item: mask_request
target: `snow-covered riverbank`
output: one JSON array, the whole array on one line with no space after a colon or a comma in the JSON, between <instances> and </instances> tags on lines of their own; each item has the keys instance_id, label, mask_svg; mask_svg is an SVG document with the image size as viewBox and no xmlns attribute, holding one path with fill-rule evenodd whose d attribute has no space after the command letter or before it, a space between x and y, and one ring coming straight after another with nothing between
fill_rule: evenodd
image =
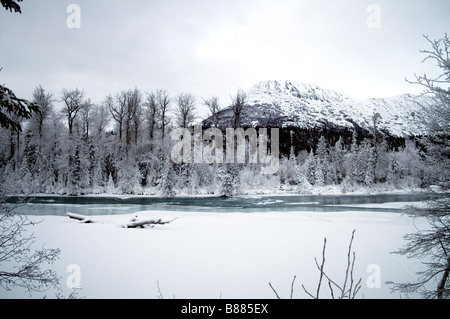
<instances>
[{"instance_id":1,"label":"snow-covered riverbank","mask_svg":"<svg viewBox=\"0 0 450 319\"><path fill-rule=\"evenodd\" d=\"M156 298L161 295L166 298L275 298L274 294L267 283L272 283L282 298L288 298L293 277L297 276L293 298L308 298L300 285L315 291L319 276L313 258L321 259L323 239L327 237L327 252L325 269L332 278L339 282L343 282L347 259L347 251L352 232L356 230L354 249L356 255L355 278L362 278L362 288L359 297L372 298L400 298L398 294L391 293L386 281L412 281L416 279L415 272L421 268L420 261L407 259L391 253L403 245L403 235L416 231L416 227L426 227L424 220L410 218L399 213L356 211L329 213L310 212L222 213L147 211L131 215L93 216L94 224L82 224L66 217L48 216L31 216L31 220L43 220L31 229L36 237L36 247L61 248L60 258L52 267L61 275L61 285L68 296L67 281L79 276L82 290L78 294L87 298ZM120 227L136 215L141 218L170 220L179 217L173 223L151 229L125 229ZM28 298L27 294L19 290L9 292L1 291L0 298ZM379 277L381 284L380 288L369 288L366 281L374 279L374 275ZM48 291L32 296L54 298L54 292ZM72 267L67 273L69 265L77 265L78 272L74 273ZM379 273L374 273L371 264L379 267ZM324 297L329 296L326 284L323 289Z\"/></svg>"}]
</instances>

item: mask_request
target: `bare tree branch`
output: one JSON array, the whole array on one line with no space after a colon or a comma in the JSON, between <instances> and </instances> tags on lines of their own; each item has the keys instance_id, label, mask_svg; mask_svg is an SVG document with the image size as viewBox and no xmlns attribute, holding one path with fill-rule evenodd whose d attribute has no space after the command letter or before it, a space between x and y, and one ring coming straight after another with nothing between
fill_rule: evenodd
<instances>
[{"instance_id":1,"label":"bare tree branch","mask_svg":"<svg viewBox=\"0 0 450 319\"><path fill-rule=\"evenodd\" d=\"M271 289L272 289L275 294L277 298L277 299L281 299L277 292L274 288L270 282L269 281L269 285Z\"/></svg>"},{"instance_id":2,"label":"bare tree branch","mask_svg":"<svg viewBox=\"0 0 450 319\"><path fill-rule=\"evenodd\" d=\"M320 291L322 284L323 278L327 279L331 298L335 300L335 293L334 289L336 289L341 293L336 297L339 299L355 299L360 291L362 278L360 278L355 285L354 270L356 255L352 248L356 229L352 233L352 237L348 248L347 259L347 266L343 284L340 285L330 278L325 271L326 249L327 240L325 237L322 252L322 261L320 265L316 257L315 260L316 267L319 271L320 275L318 284L316 290L316 294L314 295L308 291L302 283L302 288L307 295L313 299L320 299ZM295 276L291 286L291 299L293 295L294 283L296 278ZM275 293L278 299L280 299L277 293L271 284L269 282L269 285ZM347 287L348 281L350 284L348 288Z\"/></svg>"},{"instance_id":3,"label":"bare tree branch","mask_svg":"<svg viewBox=\"0 0 450 319\"><path fill-rule=\"evenodd\" d=\"M41 268L46 264L51 264L59 258L60 249L47 249L44 247L32 253L32 247L35 242L35 238L33 234L27 234L28 227L35 224L26 217L14 214L15 206L10 206L2 199L0 199L0 264L1 268L0 275L0 287L8 291L13 287L18 287L25 288L30 295L34 292L40 292L59 285L59 278L55 272L51 270ZM6 265L13 263L13 267Z\"/></svg>"},{"instance_id":4,"label":"bare tree branch","mask_svg":"<svg viewBox=\"0 0 450 319\"><path fill-rule=\"evenodd\" d=\"M291 284L291 288L290 299L293 299L294 283L295 284L296 277L295 275Z\"/></svg>"}]
</instances>

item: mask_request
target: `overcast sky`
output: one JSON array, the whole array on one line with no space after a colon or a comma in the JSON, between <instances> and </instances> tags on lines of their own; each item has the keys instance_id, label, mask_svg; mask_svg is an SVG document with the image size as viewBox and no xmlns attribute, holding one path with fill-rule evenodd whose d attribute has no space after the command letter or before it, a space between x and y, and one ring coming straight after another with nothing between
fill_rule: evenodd
<instances>
[{"instance_id":1,"label":"overcast sky","mask_svg":"<svg viewBox=\"0 0 450 319\"><path fill-rule=\"evenodd\" d=\"M280 79L312 83L358 98L387 97L408 92L417 93L422 89L406 83L405 78L413 79L414 73L431 73L436 69L432 63L422 64L423 55L418 50L429 48L423 34L436 39L450 31L450 0L276 0L167 0L163 1L135 0L122 1L108 0L23 0L21 15L1 9L0 17L0 82L28 100L38 84L59 99L62 88L81 88L95 102L101 102L107 94L137 87L145 91L167 89L172 96L184 92L196 95L199 105L202 98L218 95L223 106L228 105L232 94L240 87L247 90L258 81ZM80 28L68 28L68 4L77 4L80 9ZM369 10L372 3L379 9L380 25L376 25L377 11Z\"/></svg>"}]
</instances>

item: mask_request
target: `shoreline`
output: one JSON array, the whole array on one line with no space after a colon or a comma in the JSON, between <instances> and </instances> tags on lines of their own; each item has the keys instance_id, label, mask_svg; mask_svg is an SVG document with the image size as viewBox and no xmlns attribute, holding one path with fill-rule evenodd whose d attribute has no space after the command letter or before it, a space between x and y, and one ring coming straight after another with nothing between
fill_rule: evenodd
<instances>
[{"instance_id":1,"label":"shoreline","mask_svg":"<svg viewBox=\"0 0 450 319\"><path fill-rule=\"evenodd\" d=\"M317 188L308 193L298 192L291 190L283 190L272 192L261 190L257 190L245 192L227 198L233 198L260 197L297 197L320 196L367 196L390 195L430 195L439 193L429 187L425 188L396 189L390 190L383 188L378 190L373 188L361 188L356 191L350 191L344 192L339 190L340 186L334 187L326 186L328 187ZM5 195L2 197L9 198L79 198L83 199L96 198L127 199L183 199L190 198L194 199L209 198L226 198L218 195L205 193L193 195L185 193L178 194L172 197L166 197L154 194L124 194L106 193L88 194L74 195L58 194L36 193L30 194L17 194Z\"/></svg>"}]
</instances>

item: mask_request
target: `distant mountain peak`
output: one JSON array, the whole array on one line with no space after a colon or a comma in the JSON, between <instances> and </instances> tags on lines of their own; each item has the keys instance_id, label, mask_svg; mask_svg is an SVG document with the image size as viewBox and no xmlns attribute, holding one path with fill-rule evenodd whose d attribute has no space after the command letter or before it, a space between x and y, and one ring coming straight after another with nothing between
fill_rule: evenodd
<instances>
[{"instance_id":1,"label":"distant mountain peak","mask_svg":"<svg viewBox=\"0 0 450 319\"><path fill-rule=\"evenodd\" d=\"M313 84L288 80L269 80L256 83L247 93L248 102L242 115L242 126L261 127L295 127L309 129L320 129L326 126L353 130L357 126L372 132L374 115L378 114L378 129L393 136L401 137L423 135L426 131L425 119L426 115L419 103L427 97L407 94L389 98L356 99L329 89L325 89ZM231 108L224 110L221 114L224 126L233 116Z\"/></svg>"},{"instance_id":2,"label":"distant mountain peak","mask_svg":"<svg viewBox=\"0 0 450 319\"><path fill-rule=\"evenodd\" d=\"M249 97L257 96L258 97L265 94L274 95L280 94L285 96L290 95L297 98L320 100L342 100L349 97L344 96L344 95L332 90L328 90L311 83L291 81L289 80L270 80L268 81L262 81L254 85L248 92Z\"/></svg>"},{"instance_id":3,"label":"distant mountain peak","mask_svg":"<svg viewBox=\"0 0 450 319\"><path fill-rule=\"evenodd\" d=\"M265 106L266 107L274 106L285 120L285 124L308 128L323 126L325 122L338 126L352 128L356 124L363 128L371 129L373 125L373 116L379 113L379 128L396 136L422 135L426 129L424 124L425 116L424 112L417 102L425 97L406 94L390 98L375 98L363 100L350 97L332 90L322 88L314 84L287 80L271 80L258 82L248 92L248 102L250 108Z\"/></svg>"}]
</instances>

